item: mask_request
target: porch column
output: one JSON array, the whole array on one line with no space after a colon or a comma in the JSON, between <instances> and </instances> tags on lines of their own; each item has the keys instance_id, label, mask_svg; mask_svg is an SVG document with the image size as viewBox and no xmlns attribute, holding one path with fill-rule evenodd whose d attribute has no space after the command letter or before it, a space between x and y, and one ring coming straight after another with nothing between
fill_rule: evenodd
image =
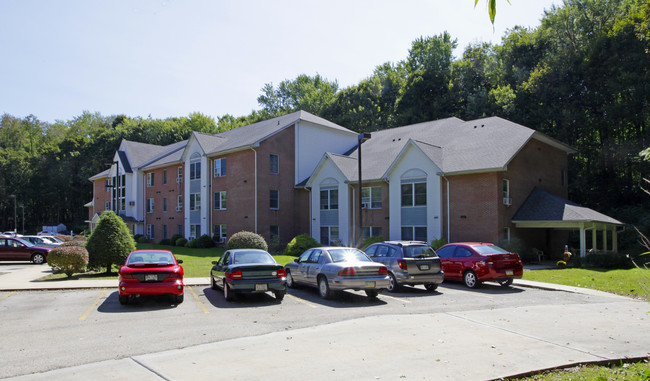
<instances>
[{"instance_id":1,"label":"porch column","mask_svg":"<svg viewBox=\"0 0 650 381\"><path fill-rule=\"evenodd\" d=\"M617 227L614 227L612 237L612 251L616 253L618 252L617 243Z\"/></svg>"},{"instance_id":2,"label":"porch column","mask_svg":"<svg viewBox=\"0 0 650 381\"><path fill-rule=\"evenodd\" d=\"M592 239L592 248L594 252L598 250L597 243L597 230L595 226L593 226L592 229L592 235L591 233Z\"/></svg>"},{"instance_id":3,"label":"porch column","mask_svg":"<svg viewBox=\"0 0 650 381\"><path fill-rule=\"evenodd\" d=\"M608 242L607 238L608 228L606 227L603 231L603 249L604 251L608 251Z\"/></svg>"},{"instance_id":4,"label":"porch column","mask_svg":"<svg viewBox=\"0 0 650 381\"><path fill-rule=\"evenodd\" d=\"M585 259L586 255L586 233L584 225L580 227L580 257Z\"/></svg>"}]
</instances>

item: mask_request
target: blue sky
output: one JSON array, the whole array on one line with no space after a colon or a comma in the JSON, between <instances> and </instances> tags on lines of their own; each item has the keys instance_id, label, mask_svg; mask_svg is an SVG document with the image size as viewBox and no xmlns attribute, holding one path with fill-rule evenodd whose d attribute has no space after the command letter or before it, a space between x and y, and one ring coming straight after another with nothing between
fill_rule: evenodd
<instances>
[{"instance_id":1,"label":"blue sky","mask_svg":"<svg viewBox=\"0 0 650 381\"><path fill-rule=\"evenodd\" d=\"M405 59L412 41L421 36L432 36L447 31L458 40L457 57L468 44L485 41L499 43L506 30L516 25L537 27L545 9L562 3L557 0L497 0L497 16L494 28L489 20L485 0L481 0L475 9L473 0L327 0L242 0L234 1L200 0L185 1L175 0L0 0L0 45L3 53L0 59L0 113L21 117L32 114L44 121L69 120L86 110L107 115L125 114L132 117L165 118L199 112L216 118L225 114L240 116L259 108L257 98L265 83L275 84L302 74L319 74L330 80L337 80L341 88L354 85L371 74L376 66L388 61L395 62Z\"/></svg>"}]
</instances>

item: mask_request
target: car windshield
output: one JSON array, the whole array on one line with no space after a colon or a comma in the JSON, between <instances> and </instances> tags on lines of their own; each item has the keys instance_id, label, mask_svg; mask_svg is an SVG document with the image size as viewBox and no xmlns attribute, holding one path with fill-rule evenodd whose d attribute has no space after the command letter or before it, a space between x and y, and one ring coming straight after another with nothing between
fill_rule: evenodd
<instances>
[{"instance_id":1,"label":"car windshield","mask_svg":"<svg viewBox=\"0 0 650 381\"><path fill-rule=\"evenodd\" d=\"M332 249L328 250L331 256L334 263L352 261L366 261L371 262L370 258L365 254L357 249L347 248L340 249Z\"/></svg>"},{"instance_id":2,"label":"car windshield","mask_svg":"<svg viewBox=\"0 0 650 381\"><path fill-rule=\"evenodd\" d=\"M19 244L21 243L29 247L31 247L36 246L31 242L30 242L27 240L21 240L16 242Z\"/></svg>"},{"instance_id":3,"label":"car windshield","mask_svg":"<svg viewBox=\"0 0 650 381\"><path fill-rule=\"evenodd\" d=\"M40 242L49 243L53 243L57 242L47 237L39 237L35 239L38 240L42 241Z\"/></svg>"},{"instance_id":4,"label":"car windshield","mask_svg":"<svg viewBox=\"0 0 650 381\"><path fill-rule=\"evenodd\" d=\"M480 254L484 255L495 254L502 254L507 253L509 252L500 247L493 245L472 245L471 247L477 252Z\"/></svg>"},{"instance_id":5,"label":"car windshield","mask_svg":"<svg viewBox=\"0 0 650 381\"><path fill-rule=\"evenodd\" d=\"M174 260L172 254L168 252L160 251L154 251L150 252L132 252L127 261L127 266L139 266L150 265L165 266L169 265L174 264Z\"/></svg>"},{"instance_id":6,"label":"car windshield","mask_svg":"<svg viewBox=\"0 0 650 381\"><path fill-rule=\"evenodd\" d=\"M270 264L275 264L277 263L271 255L265 252L258 252L253 251L249 252L242 252L234 253L234 259L233 264L247 264L251 263Z\"/></svg>"},{"instance_id":7,"label":"car windshield","mask_svg":"<svg viewBox=\"0 0 650 381\"><path fill-rule=\"evenodd\" d=\"M437 256L434 250L427 246L406 246L403 248L404 252L404 257L411 258L426 258L437 257Z\"/></svg>"}]
</instances>

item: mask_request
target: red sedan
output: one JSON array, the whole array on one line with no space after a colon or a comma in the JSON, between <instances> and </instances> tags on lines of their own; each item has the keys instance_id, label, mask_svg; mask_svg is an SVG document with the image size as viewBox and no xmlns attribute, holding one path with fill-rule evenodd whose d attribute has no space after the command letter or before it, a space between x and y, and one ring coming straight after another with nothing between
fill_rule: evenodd
<instances>
[{"instance_id":1,"label":"red sedan","mask_svg":"<svg viewBox=\"0 0 650 381\"><path fill-rule=\"evenodd\" d=\"M182 303L184 298L183 269L180 265L181 261L177 261L173 254L169 251L165 250L137 250L130 253L126 261L125 265L120 268L119 273L119 302L124 305L129 303L130 298L137 297L141 295L160 295L167 294L171 295L173 302L177 304Z\"/></svg>"},{"instance_id":2,"label":"red sedan","mask_svg":"<svg viewBox=\"0 0 650 381\"><path fill-rule=\"evenodd\" d=\"M445 280L462 280L469 288L475 288L485 281L495 281L505 287L511 286L513 279L521 279L523 272L523 264L518 254L509 252L495 245L488 243L455 243L446 245L437 250L444 272Z\"/></svg>"}]
</instances>

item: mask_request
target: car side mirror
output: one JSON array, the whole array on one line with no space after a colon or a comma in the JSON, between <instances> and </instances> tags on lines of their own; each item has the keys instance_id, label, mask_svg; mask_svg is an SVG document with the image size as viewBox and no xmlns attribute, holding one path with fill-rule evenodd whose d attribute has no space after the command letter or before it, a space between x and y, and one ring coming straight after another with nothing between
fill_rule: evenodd
<instances>
[{"instance_id":1,"label":"car side mirror","mask_svg":"<svg viewBox=\"0 0 650 381\"><path fill-rule=\"evenodd\" d=\"M178 264L182 264L183 262L183 260L177 260Z\"/></svg>"},{"instance_id":2,"label":"car side mirror","mask_svg":"<svg viewBox=\"0 0 650 381\"><path fill-rule=\"evenodd\" d=\"M299 263L300 263L300 258L296 258L295 257L294 262Z\"/></svg>"},{"instance_id":3,"label":"car side mirror","mask_svg":"<svg viewBox=\"0 0 650 381\"><path fill-rule=\"evenodd\" d=\"M217 261L212 261L211 263L214 265L218 265L219 262Z\"/></svg>"}]
</instances>

